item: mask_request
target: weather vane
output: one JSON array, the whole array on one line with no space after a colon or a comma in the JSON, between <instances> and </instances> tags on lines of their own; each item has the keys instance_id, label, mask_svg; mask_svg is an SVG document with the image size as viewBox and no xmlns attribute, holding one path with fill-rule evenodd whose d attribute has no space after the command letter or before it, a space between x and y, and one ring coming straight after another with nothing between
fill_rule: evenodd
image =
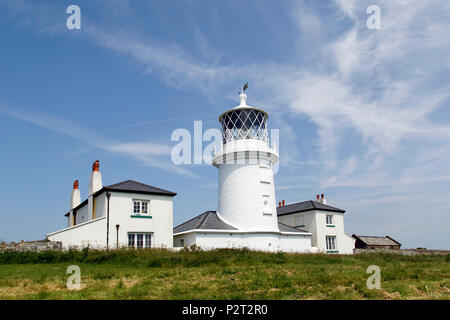
<instances>
[{"instance_id":1,"label":"weather vane","mask_svg":"<svg viewBox=\"0 0 450 320\"><path fill-rule=\"evenodd\" d=\"M248 87L248 81L242 88L242 89L239 93L239 94L243 94L244 92Z\"/></svg>"}]
</instances>

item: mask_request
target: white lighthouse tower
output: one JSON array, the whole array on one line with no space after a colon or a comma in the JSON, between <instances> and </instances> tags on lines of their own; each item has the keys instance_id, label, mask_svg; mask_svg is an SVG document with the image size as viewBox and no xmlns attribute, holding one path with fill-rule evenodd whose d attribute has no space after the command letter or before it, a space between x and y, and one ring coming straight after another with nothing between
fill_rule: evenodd
<instances>
[{"instance_id":1,"label":"white lighthouse tower","mask_svg":"<svg viewBox=\"0 0 450 320\"><path fill-rule=\"evenodd\" d=\"M312 252L311 241L312 233L279 222L276 209L273 166L278 163L279 157L277 147L269 140L267 127L268 115L264 110L246 104L245 84L240 93L240 104L218 116L222 131L222 141L220 149L214 152L212 164L219 169L218 190L218 211L207 211L181 224L174 228L174 247L190 247L194 245L206 249L229 248L248 248L252 250L302 252Z\"/></svg>"},{"instance_id":2,"label":"white lighthouse tower","mask_svg":"<svg viewBox=\"0 0 450 320\"><path fill-rule=\"evenodd\" d=\"M223 221L236 228L243 231L272 231L279 232L276 209L273 166L278 162L279 156L275 145L270 143L267 126L268 114L263 110L246 104L247 97L243 89L240 94L240 105L225 112L219 116L222 132L222 148L213 156L213 165L219 169L218 194L218 210L217 214Z\"/></svg>"}]
</instances>

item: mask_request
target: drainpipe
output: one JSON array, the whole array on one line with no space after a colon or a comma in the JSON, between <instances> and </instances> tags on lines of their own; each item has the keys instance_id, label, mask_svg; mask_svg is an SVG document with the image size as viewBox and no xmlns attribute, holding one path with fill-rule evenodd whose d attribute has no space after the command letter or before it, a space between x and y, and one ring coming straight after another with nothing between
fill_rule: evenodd
<instances>
[{"instance_id":1,"label":"drainpipe","mask_svg":"<svg viewBox=\"0 0 450 320\"><path fill-rule=\"evenodd\" d=\"M107 200L107 233L106 238L107 250L109 250L109 208L111 192L110 194L109 190L106 194Z\"/></svg>"},{"instance_id":2,"label":"drainpipe","mask_svg":"<svg viewBox=\"0 0 450 320\"><path fill-rule=\"evenodd\" d=\"M120 225L118 223L116 226L116 247L118 250L119 246L119 229Z\"/></svg>"}]
</instances>

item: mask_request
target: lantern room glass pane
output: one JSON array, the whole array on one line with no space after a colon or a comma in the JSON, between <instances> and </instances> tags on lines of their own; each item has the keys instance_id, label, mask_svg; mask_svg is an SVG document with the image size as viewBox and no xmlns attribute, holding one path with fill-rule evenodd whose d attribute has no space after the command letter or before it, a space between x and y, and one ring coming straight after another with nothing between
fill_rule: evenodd
<instances>
[{"instance_id":1,"label":"lantern room glass pane","mask_svg":"<svg viewBox=\"0 0 450 320\"><path fill-rule=\"evenodd\" d=\"M244 139L252 139L267 140L266 118L264 113L260 111L252 109L241 109L239 110L231 111L224 115L222 119L222 132L224 144L228 141Z\"/></svg>"}]
</instances>

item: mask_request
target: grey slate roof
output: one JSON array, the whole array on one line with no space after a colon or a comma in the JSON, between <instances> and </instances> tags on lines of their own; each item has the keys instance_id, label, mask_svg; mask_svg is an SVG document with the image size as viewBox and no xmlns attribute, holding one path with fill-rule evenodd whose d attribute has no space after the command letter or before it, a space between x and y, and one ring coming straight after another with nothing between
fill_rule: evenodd
<instances>
[{"instance_id":1,"label":"grey slate roof","mask_svg":"<svg viewBox=\"0 0 450 320\"><path fill-rule=\"evenodd\" d=\"M188 221L174 228L173 233L178 233L190 230L199 229L227 230L237 230L230 226L221 220L217 215L216 211L206 211L200 215L195 217ZM282 223L278 223L279 229L282 232L294 232L301 233L308 232L305 230L297 229Z\"/></svg>"},{"instance_id":2,"label":"grey slate roof","mask_svg":"<svg viewBox=\"0 0 450 320\"><path fill-rule=\"evenodd\" d=\"M176 193L166 190L145 184L132 180L128 180L107 186L105 186L101 189L96 192L93 196L96 197L102 193L106 191L125 192L144 194L166 195L172 197L176 195ZM78 210L84 206L88 203L88 198L75 208L74 207L74 211ZM69 216L70 213L66 213L65 216Z\"/></svg>"},{"instance_id":3,"label":"grey slate roof","mask_svg":"<svg viewBox=\"0 0 450 320\"><path fill-rule=\"evenodd\" d=\"M354 233L353 237L359 239L365 243L365 244L375 246L386 246L401 245L401 244L392 238L388 236L382 237L384 236L363 236L355 235Z\"/></svg>"},{"instance_id":4,"label":"grey slate roof","mask_svg":"<svg viewBox=\"0 0 450 320\"><path fill-rule=\"evenodd\" d=\"M283 206L284 207L277 207L277 215L280 216L294 213L307 211L312 210L317 210L333 212L338 212L343 213L346 211L341 209L324 204L314 201L309 200L311 201L306 201L292 204Z\"/></svg>"},{"instance_id":5,"label":"grey slate roof","mask_svg":"<svg viewBox=\"0 0 450 320\"><path fill-rule=\"evenodd\" d=\"M302 229L298 229L287 225L282 223L278 223L279 230L282 232L294 232L303 233L307 233L308 231Z\"/></svg>"},{"instance_id":6,"label":"grey slate roof","mask_svg":"<svg viewBox=\"0 0 450 320\"><path fill-rule=\"evenodd\" d=\"M147 194L158 194L162 195L175 196L176 193L166 190L145 184L131 180L127 180L122 182L104 187L104 189L111 191L124 192L129 192Z\"/></svg>"},{"instance_id":7,"label":"grey slate roof","mask_svg":"<svg viewBox=\"0 0 450 320\"><path fill-rule=\"evenodd\" d=\"M236 230L236 229L223 222L217 215L216 211L207 211L197 216L190 220L178 226L173 229L173 234L178 233L190 230L197 229L203 229L226 230Z\"/></svg>"}]
</instances>

